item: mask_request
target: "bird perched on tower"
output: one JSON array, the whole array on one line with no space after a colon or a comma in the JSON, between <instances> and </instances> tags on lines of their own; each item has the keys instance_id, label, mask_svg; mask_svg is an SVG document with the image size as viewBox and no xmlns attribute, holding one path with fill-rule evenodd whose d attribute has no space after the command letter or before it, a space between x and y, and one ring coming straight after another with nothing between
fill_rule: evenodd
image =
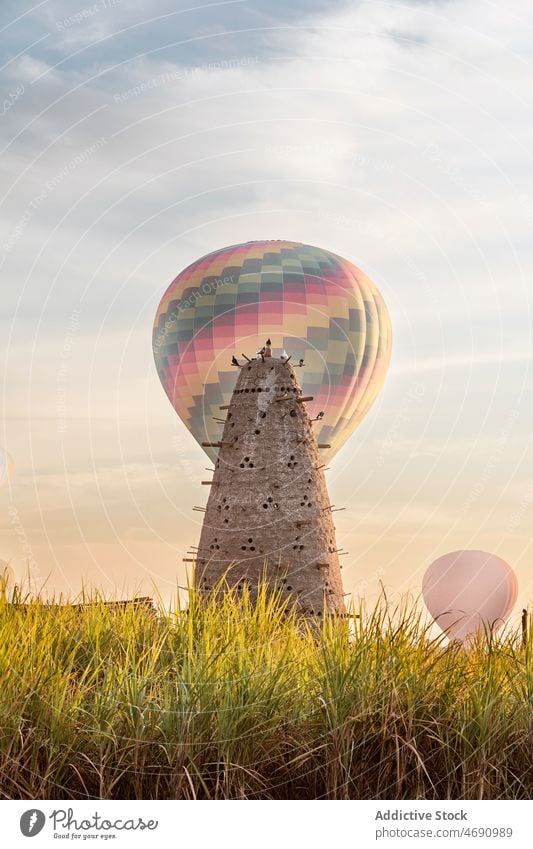
<instances>
[{"instance_id":1,"label":"bird perched on tower","mask_svg":"<svg viewBox=\"0 0 533 849\"><path fill-rule=\"evenodd\" d=\"M301 358L299 360L299 367L303 367L305 363L304 364L304 360L305 359Z\"/></svg>"},{"instance_id":2,"label":"bird perched on tower","mask_svg":"<svg viewBox=\"0 0 533 849\"><path fill-rule=\"evenodd\" d=\"M239 363L236 357L233 354L231 362L233 366L239 366Z\"/></svg>"}]
</instances>

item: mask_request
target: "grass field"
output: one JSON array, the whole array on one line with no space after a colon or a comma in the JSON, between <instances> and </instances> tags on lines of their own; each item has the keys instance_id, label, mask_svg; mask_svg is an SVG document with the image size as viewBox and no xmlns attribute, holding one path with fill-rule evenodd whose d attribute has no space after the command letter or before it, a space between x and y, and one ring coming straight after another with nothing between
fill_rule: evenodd
<instances>
[{"instance_id":1,"label":"grass field","mask_svg":"<svg viewBox=\"0 0 533 849\"><path fill-rule=\"evenodd\" d=\"M262 592L257 608L234 596L208 605L191 595L190 610L155 615L131 607L115 612L98 602L82 610L38 602L16 606L0 597L0 798L103 798L420 799L532 798L533 792L533 677L532 644L521 646L519 635L510 633L498 641L482 640L468 651L432 637L415 605L407 600L392 610L384 598L372 613L361 609L352 634L346 620L325 621L319 638L307 631L275 601Z\"/></svg>"}]
</instances>

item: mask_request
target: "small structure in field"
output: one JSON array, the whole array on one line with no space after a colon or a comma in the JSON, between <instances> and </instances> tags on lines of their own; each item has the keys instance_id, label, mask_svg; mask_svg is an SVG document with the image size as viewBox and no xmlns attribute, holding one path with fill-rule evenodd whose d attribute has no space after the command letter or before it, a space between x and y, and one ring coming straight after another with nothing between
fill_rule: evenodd
<instances>
[{"instance_id":1,"label":"small structure in field","mask_svg":"<svg viewBox=\"0 0 533 849\"><path fill-rule=\"evenodd\" d=\"M143 612L153 617L157 617L158 614L157 609L151 597L141 597L139 596L132 599L104 601L99 599L94 601L90 601L73 604L67 601L63 603L58 603L52 600L51 602L37 600L19 601L15 599L11 603L12 607L26 611L30 609L35 605L35 601L39 601L44 608L51 610L60 610L69 607L77 613L82 613L86 611L97 610L102 607L112 613L119 613L131 610L135 612Z\"/></svg>"}]
</instances>

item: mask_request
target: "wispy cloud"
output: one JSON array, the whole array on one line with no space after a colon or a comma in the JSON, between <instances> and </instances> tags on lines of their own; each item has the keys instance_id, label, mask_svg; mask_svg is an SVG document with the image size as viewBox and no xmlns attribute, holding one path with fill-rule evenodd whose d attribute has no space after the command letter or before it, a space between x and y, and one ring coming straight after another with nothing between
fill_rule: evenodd
<instances>
[{"instance_id":1,"label":"wispy cloud","mask_svg":"<svg viewBox=\"0 0 533 849\"><path fill-rule=\"evenodd\" d=\"M466 354L446 357L441 359L435 358L422 359L402 362L392 368L393 373L404 374L413 374L434 371L445 371L456 368L474 368L498 365L506 363L530 363L533 358L533 350L520 350L518 351L490 352Z\"/></svg>"}]
</instances>

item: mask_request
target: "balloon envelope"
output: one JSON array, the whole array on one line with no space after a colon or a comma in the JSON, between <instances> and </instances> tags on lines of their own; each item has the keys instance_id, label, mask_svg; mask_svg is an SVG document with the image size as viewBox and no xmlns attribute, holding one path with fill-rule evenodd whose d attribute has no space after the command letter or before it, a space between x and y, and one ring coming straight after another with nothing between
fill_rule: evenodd
<instances>
[{"instance_id":1,"label":"balloon envelope","mask_svg":"<svg viewBox=\"0 0 533 849\"><path fill-rule=\"evenodd\" d=\"M10 482L14 466L14 462L10 454L0 447L0 490L7 486Z\"/></svg>"},{"instance_id":2,"label":"balloon envelope","mask_svg":"<svg viewBox=\"0 0 533 849\"><path fill-rule=\"evenodd\" d=\"M391 325L386 305L373 283L359 268L339 256L316 247L289 241L254 241L220 249L196 261L179 274L164 294L155 318L153 336L154 357L161 381L175 410L198 442L217 442L220 436L220 426L212 416L220 416L219 405L228 404L236 381L236 369L230 363L234 353L242 363L242 351L250 358L269 336L278 356L284 349L291 355L293 365L306 361L300 377L303 393L314 396L311 412L326 411L315 432L319 442L332 445L323 455L326 461L337 452L371 407L384 381L391 354ZM219 451L208 447L205 451L213 460Z\"/></svg>"},{"instance_id":3,"label":"balloon envelope","mask_svg":"<svg viewBox=\"0 0 533 849\"><path fill-rule=\"evenodd\" d=\"M430 613L441 629L453 638L465 641L487 627L495 631L502 627L516 601L518 590L516 575L511 567L498 556L478 550L461 550L441 556L427 570L423 579L423 597Z\"/></svg>"}]
</instances>

